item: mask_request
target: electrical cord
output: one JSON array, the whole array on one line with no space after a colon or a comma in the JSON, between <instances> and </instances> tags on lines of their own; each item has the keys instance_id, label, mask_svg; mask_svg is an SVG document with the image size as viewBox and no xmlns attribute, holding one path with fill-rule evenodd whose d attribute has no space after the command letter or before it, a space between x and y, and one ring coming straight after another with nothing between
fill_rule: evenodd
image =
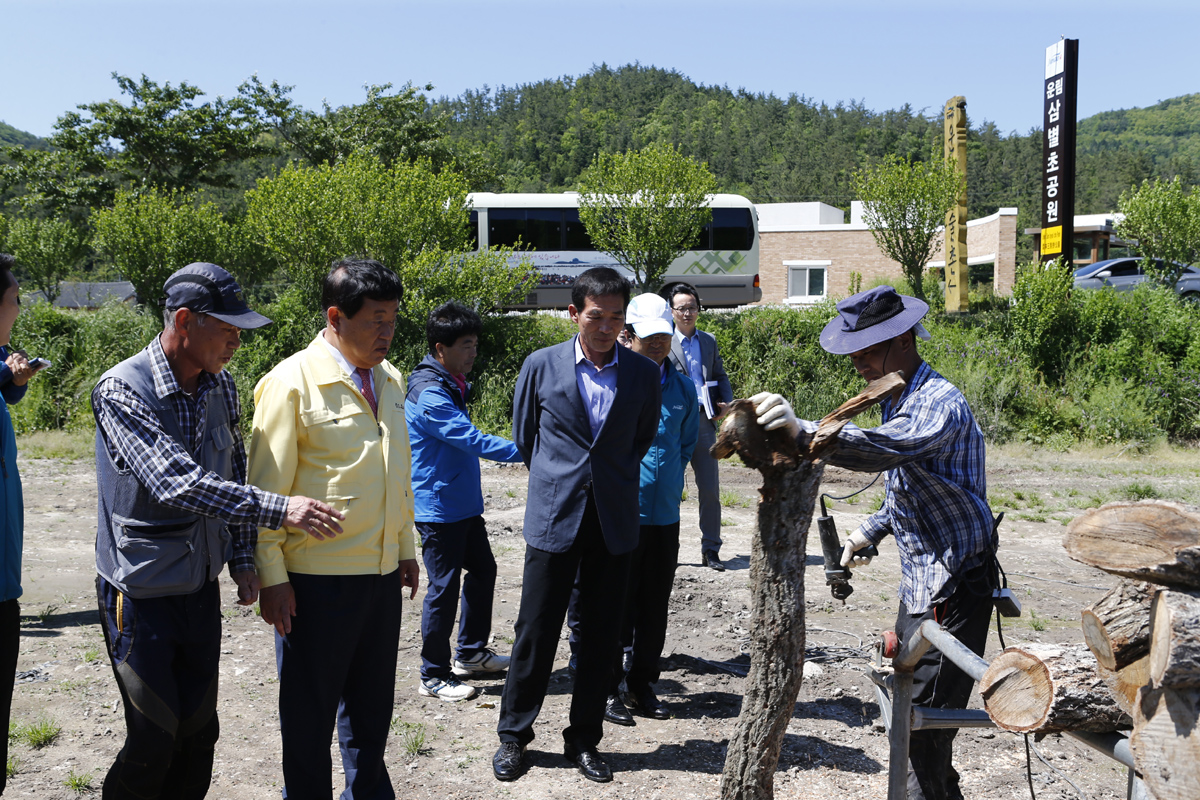
<instances>
[{"instance_id":1,"label":"electrical cord","mask_svg":"<svg viewBox=\"0 0 1200 800\"><path fill-rule=\"evenodd\" d=\"M822 499L837 500L846 500L854 497L870 488L876 483L883 473L882 470L873 478L871 482L856 491L844 496L834 496L824 493L821 496Z\"/></svg>"}]
</instances>

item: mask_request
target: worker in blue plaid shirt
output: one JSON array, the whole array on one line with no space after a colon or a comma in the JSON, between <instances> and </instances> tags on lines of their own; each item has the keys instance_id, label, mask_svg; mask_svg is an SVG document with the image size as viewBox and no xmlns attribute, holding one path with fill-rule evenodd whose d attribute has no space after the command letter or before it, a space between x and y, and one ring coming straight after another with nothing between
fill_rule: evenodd
<instances>
[{"instance_id":1,"label":"worker in blue plaid shirt","mask_svg":"<svg viewBox=\"0 0 1200 800\"><path fill-rule=\"evenodd\" d=\"M871 472L887 469L885 503L847 538L841 560L843 566L863 566L871 560L856 553L892 533L896 540L902 569L896 632L902 642L926 619L934 619L978 655L984 653L995 585L994 554L997 544L992 515L986 499L984 438L962 393L921 359L915 341L930 338L920 322L929 309L924 301L898 294L891 286L880 286L838 302L838 314L821 333L821 346L828 352L849 356L860 375L870 381L901 370L907 383L882 403L882 425L870 430L846 424L828 461L844 468ZM912 732L907 800L955 800L962 796L951 758L955 729ZM931 646L914 672L913 704L928 707L965 708L974 680ZM817 423L797 420L788 402L780 395L765 393L754 396L759 423L768 429L786 427L799 437L815 432Z\"/></svg>"},{"instance_id":2,"label":"worker in blue plaid shirt","mask_svg":"<svg viewBox=\"0 0 1200 800\"><path fill-rule=\"evenodd\" d=\"M174 273L164 286L164 329L141 352L104 373L91 396L97 427L96 444L98 493L97 588L103 634L123 701L127 728L126 742L102 784L105 799L201 800L208 790L219 727L216 713L221 614L216 578L227 561L242 605L253 605L260 591L253 558L258 526L298 528L319 539L339 534L342 514L326 504L304 496L283 496L246 485L246 452L238 424L240 408L234 380L224 368L240 345L240 330L268 325L271 321L249 309L233 276L217 265L196 262Z\"/></svg>"}]
</instances>

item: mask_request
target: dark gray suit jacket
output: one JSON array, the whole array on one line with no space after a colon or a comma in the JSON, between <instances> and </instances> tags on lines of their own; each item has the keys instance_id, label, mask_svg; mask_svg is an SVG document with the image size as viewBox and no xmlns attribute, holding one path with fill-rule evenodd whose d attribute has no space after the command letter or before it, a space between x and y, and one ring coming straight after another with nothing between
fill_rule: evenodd
<instances>
[{"instance_id":1,"label":"dark gray suit jacket","mask_svg":"<svg viewBox=\"0 0 1200 800\"><path fill-rule=\"evenodd\" d=\"M607 549L615 556L634 550L639 538L639 487L640 463L657 434L661 400L660 373L654 362L625 348L619 353L617 387L613 405L593 442L587 411L577 386L575 370L575 337L563 343L536 351L524 361L516 385L513 410L513 439L530 471L523 535L529 546L553 553L567 552L576 538L591 487Z\"/></svg>"},{"instance_id":2,"label":"dark gray suit jacket","mask_svg":"<svg viewBox=\"0 0 1200 800\"><path fill-rule=\"evenodd\" d=\"M702 369L705 381L717 381L717 386L709 388L714 413L716 413L718 403L728 403L734 400L731 385L723 366L723 362L714 337L707 332L697 329L696 334L700 343ZM678 371L691 380L684 354L678 337L673 336L670 360Z\"/></svg>"}]
</instances>

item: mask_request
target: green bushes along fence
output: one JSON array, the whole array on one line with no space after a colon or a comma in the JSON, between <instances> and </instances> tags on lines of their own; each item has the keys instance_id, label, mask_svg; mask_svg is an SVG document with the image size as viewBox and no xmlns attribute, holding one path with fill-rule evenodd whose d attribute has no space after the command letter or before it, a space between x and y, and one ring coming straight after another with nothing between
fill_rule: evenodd
<instances>
[{"instance_id":1,"label":"green bushes along fence","mask_svg":"<svg viewBox=\"0 0 1200 800\"><path fill-rule=\"evenodd\" d=\"M1078 441L1146 445L1164 437L1180 440L1200 440L1200 308L1148 285L1126 294L1103 291L1072 291L1068 272L1060 269L1026 271L1014 292L1014 305L993 301L991 309L955 317L932 313L925 323L934 338L920 349L932 366L963 389L989 442L1024 441L1062 449ZM39 304L25 309L14 328L13 343L55 363L52 370L34 379L26 399L12 410L18 431L88 428L93 424L87 394L102 371L143 347L162 326L156 316L116 304L94 312L72 312ZM834 314L832 302L802 309L762 308L706 315L700 325L716 335L737 397L768 389L788 396L801 416L817 419L862 388L848 358L828 355L818 345L819 331ZM510 429L513 386L523 359L534 350L566 339L573 332L570 320L548 313L486 317L480 354L474 373L474 417L483 429L504 434ZM279 360L305 346L320 328L320 317L287 292L276 303L263 309L277 324L244 335L243 346L231 364L249 417L254 383ZM407 373L425 353L424 334L419 325L403 319L390 357Z\"/></svg>"}]
</instances>

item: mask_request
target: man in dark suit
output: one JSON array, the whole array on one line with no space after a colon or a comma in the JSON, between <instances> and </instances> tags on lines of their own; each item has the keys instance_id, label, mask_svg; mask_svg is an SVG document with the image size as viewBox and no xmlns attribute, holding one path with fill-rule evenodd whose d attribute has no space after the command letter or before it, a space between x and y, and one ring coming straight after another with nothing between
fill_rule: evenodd
<instances>
[{"instance_id":1,"label":"man in dark suit","mask_svg":"<svg viewBox=\"0 0 1200 800\"><path fill-rule=\"evenodd\" d=\"M715 441L716 419L724 413L725 406L733 400L733 393L714 336L696 327L700 304L697 290L689 284L680 282L665 287L662 293L671 308L675 326L675 332L670 359L676 369L692 380L696 388L700 410L700 436L691 459L699 505L702 563L718 572L725 569L719 553L722 544L718 462L709 452Z\"/></svg>"},{"instance_id":2,"label":"man in dark suit","mask_svg":"<svg viewBox=\"0 0 1200 800\"><path fill-rule=\"evenodd\" d=\"M659 370L651 360L616 345L630 297L629 283L611 268L593 268L582 273L575 281L569 313L579 332L568 342L536 351L524 361L515 389L513 439L530 471L523 533L527 544L521 600L509 671L503 693L498 728L501 745L493 759L494 774L500 781L515 780L526 770L525 748L534 737L533 727L546 693L572 586L579 574L580 652L570 711L570 725L563 731L565 756L591 781L610 781L613 773L597 752L618 637L630 556L639 541L639 464L656 436L660 405Z\"/></svg>"}]
</instances>

